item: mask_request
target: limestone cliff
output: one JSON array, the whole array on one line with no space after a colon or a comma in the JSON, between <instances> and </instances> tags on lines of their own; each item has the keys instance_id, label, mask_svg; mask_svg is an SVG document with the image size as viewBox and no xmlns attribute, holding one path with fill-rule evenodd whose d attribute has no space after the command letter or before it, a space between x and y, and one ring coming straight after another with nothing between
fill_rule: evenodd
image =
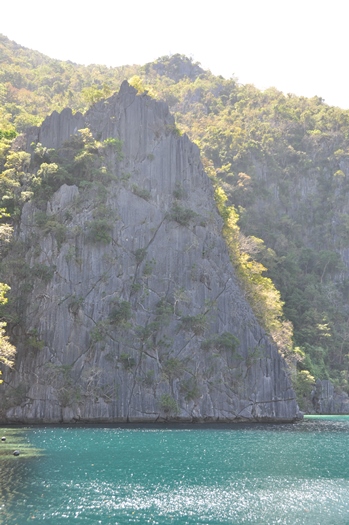
<instances>
[{"instance_id":1,"label":"limestone cliff","mask_svg":"<svg viewBox=\"0 0 349 525\"><path fill-rule=\"evenodd\" d=\"M336 391L336 390L331 382L327 380L317 380L314 388L311 394L311 399L312 405L309 409L309 412L317 414L349 414L349 397L347 393L340 391Z\"/></svg>"},{"instance_id":2,"label":"limestone cliff","mask_svg":"<svg viewBox=\"0 0 349 525\"><path fill-rule=\"evenodd\" d=\"M9 278L14 298L19 296L17 308L20 320L13 326L18 352L15 370L6 374L2 392L2 419L8 421L34 422L107 421L231 421L236 420L269 421L294 420L298 415L298 409L284 361L257 323L239 287L221 231L222 222L215 206L212 186L201 165L198 148L185 136L179 136L167 106L144 95L140 96L125 81L118 94L93 106L85 115L73 115L69 109L49 116L40 128L32 128L25 137L27 151L34 142L58 150L81 130L88 128L96 140L122 144L122 156L111 147L104 152L104 166L99 165L95 182L61 185L47 203L44 228L39 219L43 214L32 201L24 204L16 244L26 250L21 272L9 263ZM108 180L98 178L104 170L111 174Z\"/></svg>"}]
</instances>

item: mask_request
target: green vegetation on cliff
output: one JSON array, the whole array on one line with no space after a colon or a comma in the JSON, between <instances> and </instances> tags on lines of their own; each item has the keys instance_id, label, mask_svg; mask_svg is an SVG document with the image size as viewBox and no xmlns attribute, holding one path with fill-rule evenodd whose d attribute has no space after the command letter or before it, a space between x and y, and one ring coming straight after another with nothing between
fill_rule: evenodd
<instances>
[{"instance_id":1,"label":"green vegetation on cliff","mask_svg":"<svg viewBox=\"0 0 349 525\"><path fill-rule=\"evenodd\" d=\"M129 78L137 90L166 101L175 116L178 128L200 146L205 169L217 187L218 206L225 221L225 235L246 294L258 318L282 351L293 363L297 362L299 394L306 394L314 378L330 379L340 388L349 391L348 365L349 361L349 194L349 111L327 106L318 96L310 99L280 92L274 88L261 92L252 85L240 85L236 79L218 78L180 54L161 58L149 65L115 68L93 65L87 67L50 59L39 53L25 49L0 35L0 161L2 206L11 214L11 219L2 219L5 229L14 224L21 205L28 197L44 198L62 181L69 181L70 168L36 145L37 164L34 178L29 174L26 153L10 150L11 140L28 126L39 124L48 113L69 106L75 111L84 111L92 104L118 90L122 79ZM104 166L100 158L100 145L86 133L78 139L86 142L75 149L75 170L82 166L94 174Z\"/></svg>"},{"instance_id":2,"label":"green vegetation on cliff","mask_svg":"<svg viewBox=\"0 0 349 525\"><path fill-rule=\"evenodd\" d=\"M162 58L143 67L139 75L144 85L149 84L154 93L168 102L179 126L200 146L206 171L223 190L228 198L231 225L237 236L235 247L238 251L238 272L255 313L281 349L288 346L293 331L293 350L291 359L297 362L298 374L294 382L300 396L308 392L314 378L331 379L340 389L349 390L348 274L349 222L349 111L327 106L320 97L309 98L285 95L274 88L262 92L251 85L241 85L234 79L227 80L204 71L184 57L176 55ZM259 314L265 293L256 280L273 289L273 323L280 323L277 336L269 322L266 308ZM253 280L255 285L252 292L246 291L246 282ZM244 278L243 269L248 270L248 275Z\"/></svg>"}]
</instances>

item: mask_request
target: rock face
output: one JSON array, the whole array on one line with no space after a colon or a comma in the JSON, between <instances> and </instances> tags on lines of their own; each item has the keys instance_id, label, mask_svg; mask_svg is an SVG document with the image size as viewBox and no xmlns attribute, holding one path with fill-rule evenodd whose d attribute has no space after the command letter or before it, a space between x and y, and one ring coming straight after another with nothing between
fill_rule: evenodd
<instances>
[{"instance_id":1,"label":"rock face","mask_svg":"<svg viewBox=\"0 0 349 525\"><path fill-rule=\"evenodd\" d=\"M38 141L45 147L57 149L81 128L88 128L99 141L114 138L121 141L123 158L110 151L104 160L112 175L111 182L61 186L47 204L45 229L38 226L38 210L30 201L24 205L18 236L19 243L25 247L25 263L32 276L18 307L22 321L14 330L18 352L15 370L7 373L3 387L3 420L14 422L69 422L73 421L110 422L175 420L180 421L292 421L298 417L298 409L284 361L257 323L241 291L221 232L222 222L215 206L212 186L201 165L198 148L185 136L179 136L167 106L144 95L140 96L125 82L117 95L98 103L85 115L74 115L68 110L48 117L41 127L28 131L27 144ZM19 294L24 277L10 281L14 295Z\"/></svg>"},{"instance_id":2,"label":"rock face","mask_svg":"<svg viewBox=\"0 0 349 525\"><path fill-rule=\"evenodd\" d=\"M314 412L317 414L349 414L349 397L347 393L343 392L337 392L331 382L327 380L317 380L312 395L312 401Z\"/></svg>"}]
</instances>

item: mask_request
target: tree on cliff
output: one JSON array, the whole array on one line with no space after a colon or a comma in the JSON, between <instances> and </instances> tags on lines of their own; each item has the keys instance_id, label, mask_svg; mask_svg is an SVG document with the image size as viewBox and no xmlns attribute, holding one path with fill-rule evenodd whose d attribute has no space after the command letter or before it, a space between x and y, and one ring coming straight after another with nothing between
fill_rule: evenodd
<instances>
[{"instance_id":1,"label":"tree on cliff","mask_svg":"<svg viewBox=\"0 0 349 525\"><path fill-rule=\"evenodd\" d=\"M17 349L9 342L9 337L5 335L5 331L7 324L0 318L0 364L3 364L7 366L12 366L14 358ZM2 250L11 240L13 228L10 224L5 222L0 225L0 258ZM6 304L8 300L5 294L11 289L7 284L0 282L0 307ZM5 221L9 219L9 215L4 208L0 208L0 219ZM2 373L0 369L0 377ZM0 140L0 147L1 145L1 138ZM2 381L0 378L0 384Z\"/></svg>"},{"instance_id":2,"label":"tree on cliff","mask_svg":"<svg viewBox=\"0 0 349 525\"><path fill-rule=\"evenodd\" d=\"M9 338L5 334L6 322L0 322L0 362L8 366L12 366L16 350L14 346L9 342ZM10 289L9 286L3 283L0 283L0 305L7 303L6 292ZM1 370L0 373L1 376Z\"/></svg>"}]
</instances>

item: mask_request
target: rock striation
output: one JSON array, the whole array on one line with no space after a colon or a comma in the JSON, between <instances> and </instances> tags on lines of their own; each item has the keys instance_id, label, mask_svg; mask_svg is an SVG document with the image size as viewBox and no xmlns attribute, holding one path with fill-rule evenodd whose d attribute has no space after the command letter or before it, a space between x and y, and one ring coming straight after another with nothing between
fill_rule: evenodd
<instances>
[{"instance_id":1,"label":"rock striation","mask_svg":"<svg viewBox=\"0 0 349 525\"><path fill-rule=\"evenodd\" d=\"M83 129L89 129L97 141L118 141L122 148L122 155L107 147L95 181L84 184L62 184L47 203L44 228L38 219L44 213L31 201L24 204L16 244L25 247L24 262L31 279L14 269L11 284L14 297L21 297L17 307L21 321L12 328L18 352L15 370L6 373L2 393L2 420L9 422L89 422L222 421L293 421L300 415L285 363L257 322L239 286L221 230L222 221L215 207L212 184L203 170L198 149L186 136L179 136L167 105L138 93L124 81L118 94L96 104L84 116L67 110L49 116L40 128L31 128L25 137L27 152L35 142L57 151ZM98 178L104 168L110 175L108 181Z\"/></svg>"},{"instance_id":2,"label":"rock striation","mask_svg":"<svg viewBox=\"0 0 349 525\"><path fill-rule=\"evenodd\" d=\"M349 414L349 395L345 392L337 391L332 383L328 380L316 380L315 387L311 395L313 408L312 412L316 414Z\"/></svg>"}]
</instances>

